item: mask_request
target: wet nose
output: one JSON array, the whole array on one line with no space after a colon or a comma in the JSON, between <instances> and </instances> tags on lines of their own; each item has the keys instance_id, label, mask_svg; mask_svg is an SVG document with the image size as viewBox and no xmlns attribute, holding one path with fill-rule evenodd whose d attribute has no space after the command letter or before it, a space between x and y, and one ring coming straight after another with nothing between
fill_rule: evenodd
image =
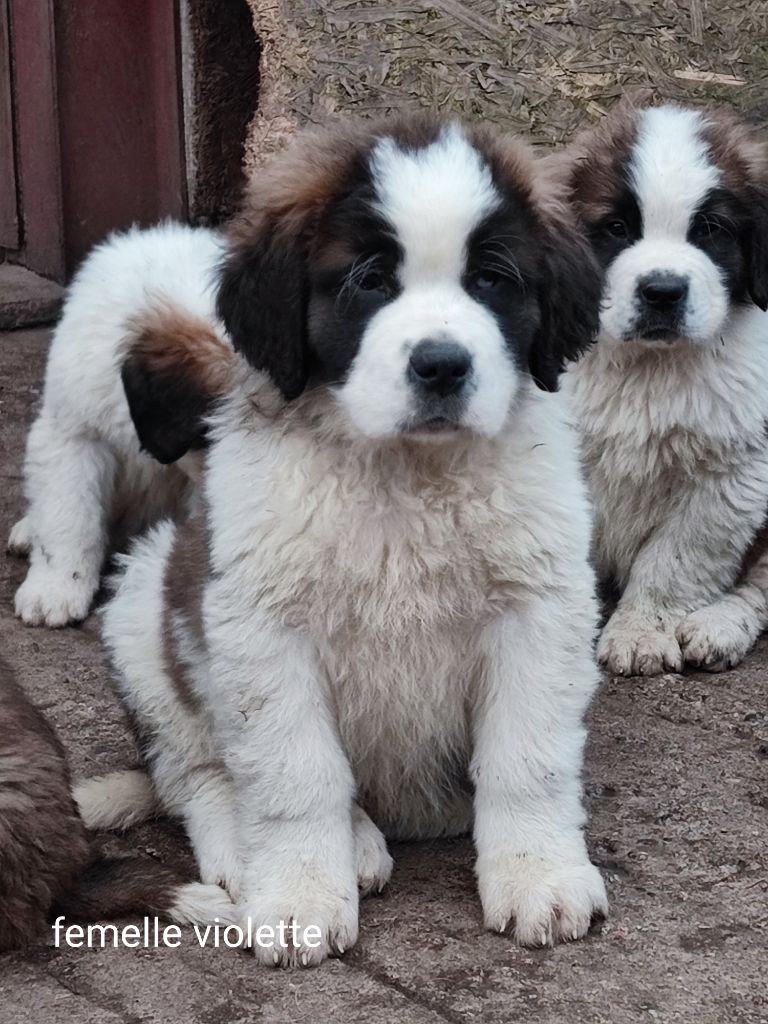
<instances>
[{"instance_id":1,"label":"wet nose","mask_svg":"<svg viewBox=\"0 0 768 1024\"><path fill-rule=\"evenodd\" d=\"M645 303L659 310L671 310L680 305L686 298L688 291L688 278L679 275L666 272L648 274L638 282L638 290Z\"/></svg>"},{"instance_id":2,"label":"wet nose","mask_svg":"<svg viewBox=\"0 0 768 1024\"><path fill-rule=\"evenodd\" d=\"M468 351L461 345L455 342L426 339L417 343L411 354L409 364L410 375L418 384L422 390L443 397L458 392L465 382L471 370L472 360Z\"/></svg>"}]
</instances>

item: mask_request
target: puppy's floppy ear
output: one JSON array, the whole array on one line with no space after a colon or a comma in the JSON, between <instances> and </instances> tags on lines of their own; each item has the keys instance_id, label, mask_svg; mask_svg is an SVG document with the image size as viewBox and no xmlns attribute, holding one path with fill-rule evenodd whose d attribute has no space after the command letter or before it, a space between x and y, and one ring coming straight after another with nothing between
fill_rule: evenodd
<instances>
[{"instance_id":1,"label":"puppy's floppy ear","mask_svg":"<svg viewBox=\"0 0 768 1024\"><path fill-rule=\"evenodd\" d=\"M262 227L259 237L234 249L223 265L216 308L232 339L234 346L255 368L267 373L287 400L295 399L304 390L309 374L309 358L307 338L307 311L308 291L306 257L301 240L279 229L272 231Z\"/></svg>"},{"instance_id":2,"label":"puppy's floppy ear","mask_svg":"<svg viewBox=\"0 0 768 1024\"><path fill-rule=\"evenodd\" d=\"M207 432L206 417L217 398L225 392L233 369L234 356L227 342L220 337L213 323L193 316L164 302L158 302L130 320L121 377L129 409L142 449L164 464L175 462L190 450L204 446Z\"/></svg>"},{"instance_id":3,"label":"puppy's floppy ear","mask_svg":"<svg viewBox=\"0 0 768 1024\"><path fill-rule=\"evenodd\" d=\"M541 325L529 355L529 367L534 381L544 390L557 391L559 376L568 361L573 360L593 341L598 331L601 288L601 275L591 245L567 216L557 212L543 217L544 235L542 264L543 274L539 298L541 313Z\"/></svg>"},{"instance_id":4,"label":"puppy's floppy ear","mask_svg":"<svg viewBox=\"0 0 768 1024\"><path fill-rule=\"evenodd\" d=\"M213 401L212 397L198 392L184 378L170 372L160 372L153 370L140 359L131 356L123 365L121 376L130 412L142 449L164 465L175 462L190 450L203 447L205 442L205 418Z\"/></svg>"},{"instance_id":5,"label":"puppy's floppy ear","mask_svg":"<svg viewBox=\"0 0 768 1024\"><path fill-rule=\"evenodd\" d=\"M750 190L748 200L750 219L746 254L748 270L747 287L753 302L763 311L768 310L768 180L760 186L753 185Z\"/></svg>"}]
</instances>

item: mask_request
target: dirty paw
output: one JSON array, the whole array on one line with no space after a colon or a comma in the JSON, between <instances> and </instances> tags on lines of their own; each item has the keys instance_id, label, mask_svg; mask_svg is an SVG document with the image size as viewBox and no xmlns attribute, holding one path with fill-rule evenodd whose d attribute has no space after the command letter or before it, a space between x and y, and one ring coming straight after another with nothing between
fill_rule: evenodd
<instances>
[{"instance_id":1,"label":"dirty paw","mask_svg":"<svg viewBox=\"0 0 768 1024\"><path fill-rule=\"evenodd\" d=\"M635 675L649 676L681 671L683 666L683 655L674 633L658 628L644 620L621 619L616 621L614 616L607 624L599 640L597 651L598 660L614 675L630 676Z\"/></svg>"},{"instance_id":2,"label":"dirty paw","mask_svg":"<svg viewBox=\"0 0 768 1024\"><path fill-rule=\"evenodd\" d=\"M725 671L738 665L755 643L761 631L761 624L753 609L741 598L735 595L728 595L715 603L690 613L680 624L677 630L677 638L687 664L712 672Z\"/></svg>"},{"instance_id":3,"label":"dirty paw","mask_svg":"<svg viewBox=\"0 0 768 1024\"><path fill-rule=\"evenodd\" d=\"M548 946L559 942L576 940L586 935L593 921L605 917L609 908L603 880L598 869L587 860L571 864L552 862L533 854L510 852L484 858L478 864L478 881L486 929L499 932L510 932L517 943L526 946Z\"/></svg>"},{"instance_id":4,"label":"dirty paw","mask_svg":"<svg viewBox=\"0 0 768 1024\"><path fill-rule=\"evenodd\" d=\"M26 625L57 627L80 621L87 617L98 583L98 579L93 580L71 571L57 571L47 568L33 567L17 591L15 598L15 613Z\"/></svg>"}]
</instances>

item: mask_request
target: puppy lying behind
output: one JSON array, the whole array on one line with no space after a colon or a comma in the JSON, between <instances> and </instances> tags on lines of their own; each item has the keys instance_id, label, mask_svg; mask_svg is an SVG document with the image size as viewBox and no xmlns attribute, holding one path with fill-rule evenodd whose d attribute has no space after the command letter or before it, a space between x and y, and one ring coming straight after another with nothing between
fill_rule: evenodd
<instances>
[{"instance_id":1,"label":"puppy lying behind","mask_svg":"<svg viewBox=\"0 0 768 1024\"><path fill-rule=\"evenodd\" d=\"M181 882L174 873L151 860L132 857L121 859L93 858L87 833L71 794L65 756L57 737L40 712L30 702L12 676L9 666L0 659L0 952L42 939L48 918L54 913L85 920L133 913L162 915L181 923L233 919L233 909L224 892L217 887ZM132 779L123 772L110 787L113 797ZM142 789L140 780L132 786L130 797L135 800Z\"/></svg>"},{"instance_id":2,"label":"puppy lying behind","mask_svg":"<svg viewBox=\"0 0 768 1024\"><path fill-rule=\"evenodd\" d=\"M768 153L765 144L727 114L666 107L619 111L569 146L559 172L605 272L599 342L566 374L563 384L582 434L583 456L595 510L595 557L599 576L616 582L622 595L599 640L599 658L613 673L650 675L693 665L719 671L740 661L766 621L766 568L757 566L733 594L729 594L768 508L768 192Z\"/></svg>"},{"instance_id":3,"label":"puppy lying behind","mask_svg":"<svg viewBox=\"0 0 768 1024\"><path fill-rule=\"evenodd\" d=\"M185 524L164 523L135 545L104 618L104 634L117 671L117 687L139 729L158 801L186 822L204 881L223 881L256 929L288 920L320 929L321 943L254 951L263 962L312 964L351 947L358 935L358 890L384 885L392 866L383 836L418 838L475 832L479 889L486 926L533 945L580 938L606 906L605 887L586 850L580 778L586 708L599 678L592 652L596 621L593 574L588 564L589 514L574 441L555 390L561 365L588 343L597 325L599 276L588 246L541 180L526 147L493 132L425 118L305 134L258 179L236 224L218 298L219 313L243 359L231 392L213 417L199 513ZM86 816L96 824L113 825L116 817L96 785Z\"/></svg>"},{"instance_id":4,"label":"puppy lying behind","mask_svg":"<svg viewBox=\"0 0 768 1024\"><path fill-rule=\"evenodd\" d=\"M30 567L15 597L15 613L30 625L62 626L86 617L99 583L100 570L111 542L118 545L148 524L184 508L195 463L188 458L173 466L163 466L140 450L121 382L124 347L136 338L132 319L165 302L186 313L175 329L211 347L228 344L217 327L213 299L214 273L223 255L223 238L213 231L167 223L149 230L136 229L111 237L88 257L73 281L48 357L42 406L29 434L24 471L27 512L10 533L10 550L29 554ZM167 395L162 445L153 455L167 464L183 457L189 446L187 423L172 419L174 409L185 405L185 396Z\"/></svg>"}]
</instances>

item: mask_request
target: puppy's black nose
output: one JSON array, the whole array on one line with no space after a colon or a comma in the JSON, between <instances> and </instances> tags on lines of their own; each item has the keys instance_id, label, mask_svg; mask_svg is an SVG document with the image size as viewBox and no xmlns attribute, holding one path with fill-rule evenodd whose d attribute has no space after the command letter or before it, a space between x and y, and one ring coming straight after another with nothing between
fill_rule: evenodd
<instances>
[{"instance_id":1,"label":"puppy's black nose","mask_svg":"<svg viewBox=\"0 0 768 1024\"><path fill-rule=\"evenodd\" d=\"M671 310L680 305L686 298L688 291L688 278L667 272L648 274L638 282L638 290L645 303L659 310Z\"/></svg>"},{"instance_id":2,"label":"puppy's black nose","mask_svg":"<svg viewBox=\"0 0 768 1024\"><path fill-rule=\"evenodd\" d=\"M468 351L457 342L426 339L417 343L410 356L409 371L413 380L418 383L422 390L444 397L460 390L467 378L471 368L472 360Z\"/></svg>"}]
</instances>

